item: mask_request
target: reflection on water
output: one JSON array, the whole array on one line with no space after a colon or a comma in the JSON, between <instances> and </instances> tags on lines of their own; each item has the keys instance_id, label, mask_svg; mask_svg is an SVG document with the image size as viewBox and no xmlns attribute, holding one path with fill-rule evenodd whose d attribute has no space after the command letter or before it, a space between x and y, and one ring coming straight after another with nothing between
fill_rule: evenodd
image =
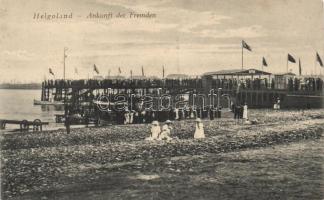
<instances>
[{"instance_id":1,"label":"reflection on water","mask_svg":"<svg viewBox=\"0 0 324 200\"><path fill-rule=\"evenodd\" d=\"M61 106L47 106L33 105L33 99L40 99L41 90L20 90L0 89L0 119L21 120L25 120L23 119L30 120L39 119L42 121L51 123L46 127L45 125L44 130L52 128L63 127L63 124L55 124L55 114L63 114L65 109ZM6 129L18 128L18 125L10 125L6 125Z\"/></svg>"}]
</instances>

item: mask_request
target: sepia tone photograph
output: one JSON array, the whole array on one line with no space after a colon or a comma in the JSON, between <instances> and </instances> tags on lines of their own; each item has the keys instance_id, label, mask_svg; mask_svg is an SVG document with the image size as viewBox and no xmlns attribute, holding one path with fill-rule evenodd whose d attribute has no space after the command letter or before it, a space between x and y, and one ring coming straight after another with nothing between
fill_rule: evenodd
<instances>
[{"instance_id":1,"label":"sepia tone photograph","mask_svg":"<svg viewBox=\"0 0 324 200\"><path fill-rule=\"evenodd\" d=\"M324 200L324 0L1 0L0 21L0 200L129 200L187 199L216 200L275 200L279 199Z\"/></svg>"}]
</instances>

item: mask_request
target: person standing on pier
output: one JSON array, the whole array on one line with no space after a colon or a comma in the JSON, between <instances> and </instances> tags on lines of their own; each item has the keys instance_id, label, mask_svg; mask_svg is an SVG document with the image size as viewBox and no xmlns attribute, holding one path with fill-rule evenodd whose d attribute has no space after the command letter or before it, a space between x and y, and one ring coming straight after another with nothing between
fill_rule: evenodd
<instances>
[{"instance_id":1,"label":"person standing on pier","mask_svg":"<svg viewBox=\"0 0 324 200\"><path fill-rule=\"evenodd\" d=\"M172 121L168 120L166 120L165 123L168 127L169 131L170 129L170 133L171 135L171 131L173 130L172 124Z\"/></svg>"},{"instance_id":2,"label":"person standing on pier","mask_svg":"<svg viewBox=\"0 0 324 200\"><path fill-rule=\"evenodd\" d=\"M246 102L243 107L243 118L246 122L248 119L248 107Z\"/></svg>"},{"instance_id":3,"label":"person standing on pier","mask_svg":"<svg viewBox=\"0 0 324 200\"><path fill-rule=\"evenodd\" d=\"M64 113L65 120L64 122L66 129L67 134L70 134L70 118L69 107L66 103L65 108L65 115Z\"/></svg>"},{"instance_id":4,"label":"person standing on pier","mask_svg":"<svg viewBox=\"0 0 324 200\"><path fill-rule=\"evenodd\" d=\"M241 118L242 120L243 116L243 106L242 108L241 104L238 104L234 106L234 115L235 123L239 123L240 121Z\"/></svg>"},{"instance_id":5,"label":"person standing on pier","mask_svg":"<svg viewBox=\"0 0 324 200\"><path fill-rule=\"evenodd\" d=\"M124 124L129 124L129 118L130 120L129 112L127 109L124 113Z\"/></svg>"},{"instance_id":6,"label":"person standing on pier","mask_svg":"<svg viewBox=\"0 0 324 200\"><path fill-rule=\"evenodd\" d=\"M133 124L134 120L134 111L130 111L129 118L129 123L132 124Z\"/></svg>"},{"instance_id":7,"label":"person standing on pier","mask_svg":"<svg viewBox=\"0 0 324 200\"><path fill-rule=\"evenodd\" d=\"M280 98L278 96L277 101L277 109L280 110Z\"/></svg>"},{"instance_id":8,"label":"person standing on pier","mask_svg":"<svg viewBox=\"0 0 324 200\"><path fill-rule=\"evenodd\" d=\"M178 120L179 120L179 109L177 108L174 110L175 114L175 119Z\"/></svg>"}]
</instances>

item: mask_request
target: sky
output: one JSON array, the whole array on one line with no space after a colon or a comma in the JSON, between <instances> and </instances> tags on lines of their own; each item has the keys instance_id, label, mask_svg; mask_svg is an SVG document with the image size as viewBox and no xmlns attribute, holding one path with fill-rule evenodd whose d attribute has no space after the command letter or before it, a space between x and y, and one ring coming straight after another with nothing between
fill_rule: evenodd
<instances>
[{"instance_id":1,"label":"sky","mask_svg":"<svg viewBox=\"0 0 324 200\"><path fill-rule=\"evenodd\" d=\"M162 77L162 65L166 74L179 73L184 73L195 76L207 72L228 69L241 69L241 40L245 41L252 47L252 53L244 49L244 68L250 68L261 69L262 57L267 60L268 67L263 70L274 73L286 73L287 57L288 52L297 60L301 59L303 74L324 73L315 59L316 51L324 59L324 23L323 0L317 0L191 0L0 0L0 71L0 82L38 82L46 78L54 78L48 72L51 67L57 79L63 77L63 49L68 47L66 62L66 77L76 79L94 76L93 65L97 66L101 75L106 76L110 70L110 75L117 75L119 67L123 75L129 76L131 69L134 75L140 75L142 66L146 75ZM33 19L35 13L44 14L72 14L72 19ZM103 13L112 13L114 17L110 19L87 19L89 13ZM147 13L156 14L155 18L128 18L130 13ZM289 63L289 69L298 74L298 64ZM126 18L116 18L117 13L126 14ZM77 67L78 74L74 73Z\"/></svg>"}]
</instances>

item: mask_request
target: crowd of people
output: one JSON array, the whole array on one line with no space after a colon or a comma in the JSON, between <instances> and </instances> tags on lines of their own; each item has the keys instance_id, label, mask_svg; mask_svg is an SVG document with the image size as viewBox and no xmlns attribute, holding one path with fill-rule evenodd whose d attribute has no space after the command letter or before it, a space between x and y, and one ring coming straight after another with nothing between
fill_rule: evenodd
<instances>
[{"instance_id":1,"label":"crowd of people","mask_svg":"<svg viewBox=\"0 0 324 200\"><path fill-rule=\"evenodd\" d=\"M291 91L321 91L323 90L323 86L324 84L322 79L320 78L315 78L310 77L302 79L294 78L289 78L288 81L288 90Z\"/></svg>"},{"instance_id":2,"label":"crowd of people","mask_svg":"<svg viewBox=\"0 0 324 200\"><path fill-rule=\"evenodd\" d=\"M221 88L230 90L241 89L253 89L257 90L269 88L271 86L272 89L274 89L274 85L269 85L269 82L267 78L261 79L262 78L249 79L251 78L241 79L233 78L227 79L223 78L225 79L212 79L212 87L215 88ZM274 79L272 81L274 84Z\"/></svg>"},{"instance_id":3,"label":"crowd of people","mask_svg":"<svg viewBox=\"0 0 324 200\"><path fill-rule=\"evenodd\" d=\"M278 79L274 77L270 78L260 78L256 77L252 78L218 78L207 79L201 78L170 79L110 79L96 80L92 79L74 80L47 80L42 83L42 100L47 101L51 99L51 94L53 94L53 101L63 101L65 90L64 88L73 88L78 90L87 89L91 91L96 90L104 90L104 94L108 94L108 89L117 90L117 92L125 93L129 92L135 94L139 92L135 90L141 90L142 93L156 93L158 89L163 89L164 92L170 90L177 89L190 89L202 92L206 88L221 88L224 90L236 90L237 93L244 90L285 90L291 92L306 92L310 93L324 90L324 84L323 79L314 77L287 77ZM83 101L91 101L96 99L96 95L91 92L84 96Z\"/></svg>"},{"instance_id":4,"label":"crowd of people","mask_svg":"<svg viewBox=\"0 0 324 200\"><path fill-rule=\"evenodd\" d=\"M201 119L206 119L213 120L216 118L221 118L221 108L212 109L214 108L204 108L206 109L198 108L193 109L189 107L186 107L182 109L177 108L168 110L157 111L149 110L138 111L130 110L109 113L107 112L99 112L94 115L97 116L101 116L99 114L112 115L110 118L106 116L104 117L110 121L116 120L116 124L134 124L151 123L152 127L150 132L150 136L145 140L171 140L172 121L177 121L189 119L194 119L196 123L194 138L205 138L204 127ZM235 121L238 123L240 122L246 124L254 124L258 121L248 119L248 107L246 103L242 104L232 104L231 111L233 112ZM280 109L280 99L278 99L273 109ZM71 120L66 120L66 126L68 132L69 132ZM79 118L87 118L87 117L80 115ZM165 123L160 128L160 123Z\"/></svg>"},{"instance_id":5,"label":"crowd of people","mask_svg":"<svg viewBox=\"0 0 324 200\"><path fill-rule=\"evenodd\" d=\"M172 129L173 131L172 125L172 121L167 119L161 127L159 123L157 120L153 120L151 124L151 128L149 137L148 137L144 140L165 140L169 141L177 138L172 138L171 136ZM243 104L245 105L237 104L238 105L232 104L232 110L231 110L234 114L234 118L236 122L241 122L241 124L257 124L258 120L256 119L250 120L248 116L248 107L246 103ZM193 138L198 139L205 138L204 127L204 126L201 119L199 117L195 118L195 131L193 135ZM278 99L274 108L275 109L280 109L280 100ZM211 121L214 118L210 118Z\"/></svg>"},{"instance_id":6,"label":"crowd of people","mask_svg":"<svg viewBox=\"0 0 324 200\"><path fill-rule=\"evenodd\" d=\"M153 88L151 87L160 88L185 87L198 88L202 88L202 79L196 78L174 79L133 79L130 78L126 79L109 79L97 80L93 79L71 80L48 80L43 82L43 86L48 87L55 87L60 88L64 87L87 88L118 88L122 89L127 88Z\"/></svg>"},{"instance_id":7,"label":"crowd of people","mask_svg":"<svg viewBox=\"0 0 324 200\"><path fill-rule=\"evenodd\" d=\"M150 109L139 111L131 110L117 111L110 113L103 113L107 116L103 116L110 119L115 120L116 124L132 124L151 123L154 121L162 122L168 120L173 120L171 121L177 120L194 119L198 118L203 119L210 118L208 119L213 120L216 118L221 118L221 109L215 109L206 107L205 109L199 108L194 109L190 108L183 108L179 109L179 108L164 110L154 111L156 110L148 110Z\"/></svg>"},{"instance_id":8,"label":"crowd of people","mask_svg":"<svg viewBox=\"0 0 324 200\"><path fill-rule=\"evenodd\" d=\"M289 91L322 91L324 84L323 79L312 77L292 77L285 79L278 80L274 78L260 78L254 77L256 78L213 78L203 84L205 78L167 79L113 79L95 80L91 79L75 80L47 80L42 83L43 88L56 88L58 91L65 87L69 88L96 89L108 89L106 88L120 89L153 88L191 88L195 89L199 88L201 89L208 86L204 84L210 84L211 88L221 88L231 90L247 89L251 90L272 89L285 89Z\"/></svg>"},{"instance_id":9,"label":"crowd of people","mask_svg":"<svg viewBox=\"0 0 324 200\"><path fill-rule=\"evenodd\" d=\"M232 104L232 111L234 114L234 118L236 121L240 121L240 119L243 123L243 119L245 121L249 120L248 117L248 107L246 103L243 104L245 105L237 104L238 105Z\"/></svg>"}]
</instances>

